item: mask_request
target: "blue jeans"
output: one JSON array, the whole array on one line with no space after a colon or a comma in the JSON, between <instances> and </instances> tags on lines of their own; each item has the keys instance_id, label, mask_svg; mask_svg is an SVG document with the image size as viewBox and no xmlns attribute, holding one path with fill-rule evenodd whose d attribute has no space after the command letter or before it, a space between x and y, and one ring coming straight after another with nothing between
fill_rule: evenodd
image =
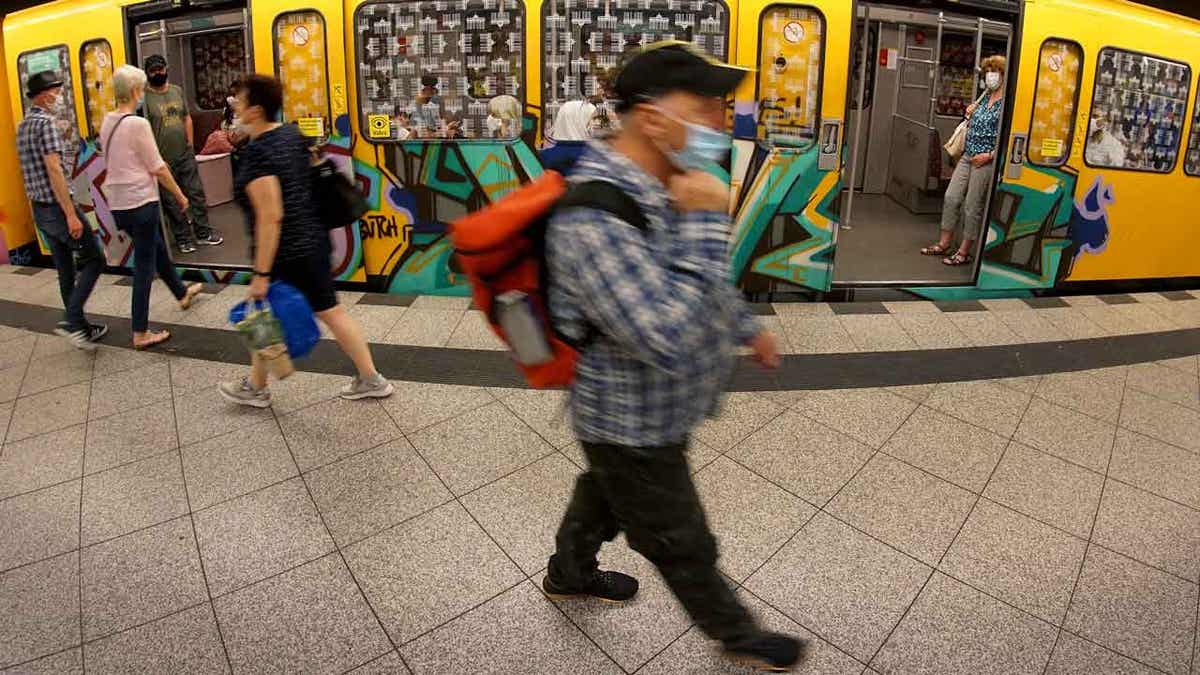
<instances>
[{"instance_id":1,"label":"blue jeans","mask_svg":"<svg viewBox=\"0 0 1200 675\"><path fill-rule=\"evenodd\" d=\"M132 238L134 253L133 290L131 306L132 332L146 332L148 326L148 314L151 285L156 272L177 299L182 299L185 294L185 288L173 266L161 233L159 210L159 202L155 201L133 209L112 211L117 227Z\"/></svg>"},{"instance_id":2,"label":"blue jeans","mask_svg":"<svg viewBox=\"0 0 1200 675\"><path fill-rule=\"evenodd\" d=\"M104 267L104 257L101 247L82 211L75 205L76 215L84 225L82 236L75 240L68 235L66 215L57 203L33 203L34 220L50 250L53 261L58 273L60 292L64 305L64 321L66 329L72 332L85 329L89 325L84 315L84 307Z\"/></svg>"}]
</instances>

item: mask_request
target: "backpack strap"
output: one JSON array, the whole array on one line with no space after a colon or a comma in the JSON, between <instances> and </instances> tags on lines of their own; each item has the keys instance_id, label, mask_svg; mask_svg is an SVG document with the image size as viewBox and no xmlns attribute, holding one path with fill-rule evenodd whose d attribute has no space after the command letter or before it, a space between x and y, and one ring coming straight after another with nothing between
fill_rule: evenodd
<instances>
[{"instance_id":1,"label":"backpack strap","mask_svg":"<svg viewBox=\"0 0 1200 675\"><path fill-rule=\"evenodd\" d=\"M601 180L594 180L572 185L564 196L557 202L555 209L560 211L571 208L592 208L604 211L613 215L643 232L647 230L649 223L639 204L625 191L613 183Z\"/></svg>"}]
</instances>

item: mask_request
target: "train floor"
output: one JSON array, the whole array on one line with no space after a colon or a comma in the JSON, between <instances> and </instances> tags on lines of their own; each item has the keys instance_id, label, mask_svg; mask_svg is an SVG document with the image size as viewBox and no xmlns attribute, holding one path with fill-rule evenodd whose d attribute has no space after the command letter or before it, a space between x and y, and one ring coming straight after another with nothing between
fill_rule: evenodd
<instances>
[{"instance_id":1,"label":"train floor","mask_svg":"<svg viewBox=\"0 0 1200 675\"><path fill-rule=\"evenodd\" d=\"M540 588L562 513L585 461L563 412L563 392L526 390L468 298L417 297L402 307L369 293L343 293L342 300L367 332L378 367L397 385L387 400L343 401L338 396L352 369L333 343L325 340L286 380L272 383L272 408L236 408L217 395L217 384L246 374L246 350L223 318L245 287L208 285L198 303L185 313L156 282L150 318L174 336L158 350L132 351L127 320L131 289L120 276L103 275L87 311L112 329L97 351L81 352L51 332L61 313L54 270L0 266L0 668L7 672L646 673L740 673L682 610L652 566L619 537L601 550L601 566L637 575L641 592L623 606L545 596ZM694 431L688 462L720 548L719 571L764 626L812 641L800 673L1200 673L1197 641L1200 519L1200 292L1174 292L943 304L917 302L782 305L756 307L788 352L773 375L740 364L720 414Z\"/></svg>"},{"instance_id":2,"label":"train floor","mask_svg":"<svg viewBox=\"0 0 1200 675\"><path fill-rule=\"evenodd\" d=\"M883 283L906 282L945 284L970 284L974 275L973 265L953 267L942 264L942 257L920 255L920 249L937 241L940 233L941 214L914 214L884 194L854 194L851 228L842 228L838 234L834 279L836 283Z\"/></svg>"},{"instance_id":3,"label":"train floor","mask_svg":"<svg viewBox=\"0 0 1200 675\"><path fill-rule=\"evenodd\" d=\"M208 208L209 224L225 239L221 246L199 246L194 253L182 254L172 246L172 258L180 265L195 263L206 265L225 265L243 267L249 267L251 263L250 256L250 237L241 208L234 202L228 202ZM174 243L174 236L169 234L172 244Z\"/></svg>"}]
</instances>

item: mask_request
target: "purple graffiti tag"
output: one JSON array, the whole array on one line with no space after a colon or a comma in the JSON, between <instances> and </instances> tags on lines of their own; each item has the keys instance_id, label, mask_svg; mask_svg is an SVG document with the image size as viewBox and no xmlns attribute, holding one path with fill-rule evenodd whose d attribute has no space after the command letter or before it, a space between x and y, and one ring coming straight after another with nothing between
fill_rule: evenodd
<instances>
[{"instance_id":1,"label":"purple graffiti tag","mask_svg":"<svg viewBox=\"0 0 1200 675\"><path fill-rule=\"evenodd\" d=\"M1112 184L1104 184L1102 177L1098 175L1082 199L1076 201L1068 224L1068 235L1075 247L1075 258L1084 253L1096 255L1103 252L1107 247L1110 237L1110 227L1107 210L1115 201Z\"/></svg>"}]
</instances>

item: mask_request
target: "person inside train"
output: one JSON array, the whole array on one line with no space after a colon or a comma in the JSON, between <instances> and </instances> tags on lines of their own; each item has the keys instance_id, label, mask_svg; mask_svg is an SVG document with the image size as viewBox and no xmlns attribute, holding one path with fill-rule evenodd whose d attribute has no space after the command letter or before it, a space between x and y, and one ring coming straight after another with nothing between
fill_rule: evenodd
<instances>
[{"instance_id":1,"label":"person inside train","mask_svg":"<svg viewBox=\"0 0 1200 675\"><path fill-rule=\"evenodd\" d=\"M189 200L189 208L183 209L169 192L160 191L160 197L175 239L175 245L181 253L194 253L196 245L216 246L223 243L223 238L209 225L206 200L195 157L192 119L183 90L178 86L168 82L169 73L166 58L153 53L144 60L144 68L148 78L149 86L145 93L144 110L153 130L160 153Z\"/></svg>"},{"instance_id":2,"label":"person inside train","mask_svg":"<svg viewBox=\"0 0 1200 675\"><path fill-rule=\"evenodd\" d=\"M232 153L249 139L240 130L240 124L233 111L234 96L229 96L222 113L222 121L219 127L210 133L204 144L200 154L205 155Z\"/></svg>"},{"instance_id":3,"label":"person inside train","mask_svg":"<svg viewBox=\"0 0 1200 675\"><path fill-rule=\"evenodd\" d=\"M730 152L732 140L725 129L725 96L741 82L747 71L713 60L690 44L672 41L642 48L629 57L615 83L623 129L610 142L592 142L576 165L572 182L606 184L612 201L620 195L643 215L647 233L607 210L582 206L553 212L546 237L551 316L563 333L585 345L569 397L573 426L590 466L578 479L558 531L542 589L551 597L586 596L613 602L630 601L638 592L639 582L629 575L597 567L601 546L623 530L629 545L652 563L699 628L733 656L786 670L801 658L805 642L763 630L717 569L718 547L688 468L688 444L695 426L714 413L739 344L748 344L763 365L778 366L775 337L761 327L728 279L729 185L704 170Z\"/></svg>"},{"instance_id":4,"label":"person inside train","mask_svg":"<svg viewBox=\"0 0 1200 675\"><path fill-rule=\"evenodd\" d=\"M146 73L133 65L122 65L113 73L112 82L117 109L104 115L99 133L100 149L104 154L106 167L102 189L118 229L130 236L133 244L133 291L131 300L132 342L135 349L147 348L168 340L171 334L166 330L152 331L148 328L149 299L153 278L156 273L184 310L189 308L203 286L199 282L184 286L176 272L161 234L159 187L174 196L181 208L187 209L189 200L175 180L159 151L149 122L134 113L145 92L147 81Z\"/></svg>"},{"instance_id":5,"label":"person inside train","mask_svg":"<svg viewBox=\"0 0 1200 675\"><path fill-rule=\"evenodd\" d=\"M58 323L55 333L68 339L76 348L91 350L109 329L102 324L92 324L85 317L84 308L104 267L105 261L101 246L84 214L75 203L64 158L66 148L54 121L61 115L63 100L63 79L53 70L34 72L25 82L25 93L30 103L28 112L17 128L17 151L27 196L32 206L34 223L49 249L58 274L59 287L64 309L64 319Z\"/></svg>"},{"instance_id":6,"label":"person inside train","mask_svg":"<svg viewBox=\"0 0 1200 675\"><path fill-rule=\"evenodd\" d=\"M564 103L557 112L550 135L550 142L541 150L540 159L543 167L567 175L586 147L592 136L591 127L596 110L596 106L584 100L572 100Z\"/></svg>"},{"instance_id":7,"label":"person inside train","mask_svg":"<svg viewBox=\"0 0 1200 675\"><path fill-rule=\"evenodd\" d=\"M960 266L971 262L975 246L984 224L986 202L991 188L1003 101L1006 60L1004 56L994 55L983 60L981 65L988 94L986 98L967 107L968 128L964 152L955 169L945 194L941 222L940 238L937 243L920 249L923 255L945 256L942 261L945 265ZM961 229L960 242L956 250L949 255L953 240Z\"/></svg>"},{"instance_id":8,"label":"person inside train","mask_svg":"<svg viewBox=\"0 0 1200 675\"><path fill-rule=\"evenodd\" d=\"M427 74L420 77L421 90L415 100L415 107L411 119L415 127L418 137L425 138L435 137L440 134L442 123L442 102L438 92L439 79L434 75Z\"/></svg>"},{"instance_id":9,"label":"person inside train","mask_svg":"<svg viewBox=\"0 0 1200 675\"><path fill-rule=\"evenodd\" d=\"M296 288L305 297L319 320L327 326L342 350L353 362L358 375L340 391L343 399L384 398L395 392L392 384L377 371L368 344L357 321L339 303L332 278L330 240L325 227L318 219L312 191L310 140L305 138L294 124L277 123L284 92L278 78L253 73L241 81L235 99L235 111L251 138L241 153L238 171L235 177L235 195L251 231L252 280L247 292L251 300L265 299L271 281L282 281ZM254 355L249 376L219 385L219 393L236 404L261 408L271 406L266 364Z\"/></svg>"},{"instance_id":10,"label":"person inside train","mask_svg":"<svg viewBox=\"0 0 1200 675\"><path fill-rule=\"evenodd\" d=\"M1119 136L1119 131L1115 130L1108 117L1103 111L1097 111L1093 116L1088 140L1085 147L1085 159L1087 163L1095 166L1121 168L1125 166L1127 150L1126 145Z\"/></svg>"},{"instance_id":11,"label":"person inside train","mask_svg":"<svg viewBox=\"0 0 1200 675\"><path fill-rule=\"evenodd\" d=\"M511 139L520 135L521 127L522 108L520 102L513 96L505 94L493 97L489 100L487 108L487 115L485 119L485 135L490 138Z\"/></svg>"}]
</instances>

